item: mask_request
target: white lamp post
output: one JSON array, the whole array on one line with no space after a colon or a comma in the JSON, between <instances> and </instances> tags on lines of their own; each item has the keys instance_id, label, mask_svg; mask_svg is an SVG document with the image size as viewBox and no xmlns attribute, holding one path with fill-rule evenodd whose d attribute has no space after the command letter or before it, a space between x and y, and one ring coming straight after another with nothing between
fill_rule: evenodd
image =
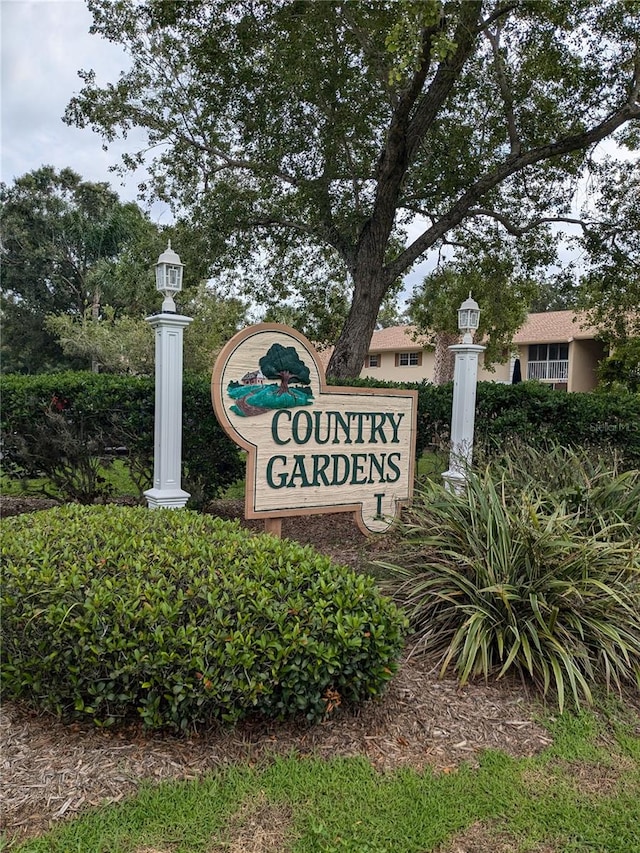
<instances>
[{"instance_id":1,"label":"white lamp post","mask_svg":"<svg viewBox=\"0 0 640 853\"><path fill-rule=\"evenodd\" d=\"M159 257L156 267L156 289L164 295L161 313L145 318L155 331L155 410L154 433L154 474L153 487L144 492L149 509L184 507L190 495L181 488L182 406L183 331L193 319L177 313L173 296L182 290L183 265L169 242L166 250Z\"/></svg>"},{"instance_id":2,"label":"white lamp post","mask_svg":"<svg viewBox=\"0 0 640 853\"><path fill-rule=\"evenodd\" d=\"M458 311L458 326L463 335L461 344L450 346L450 350L455 353L455 359L449 468L442 476L448 488L458 492L463 490L466 479L466 472L472 460L478 363L479 355L486 347L473 344L472 333L478 329L480 312L478 304L472 298L470 293L468 299L463 302Z\"/></svg>"},{"instance_id":3,"label":"white lamp post","mask_svg":"<svg viewBox=\"0 0 640 853\"><path fill-rule=\"evenodd\" d=\"M171 243L169 239L167 248L159 257L155 267L156 277L156 289L164 294L165 298L162 305L162 312L176 313L176 306L173 298L173 294L181 291L184 265L182 264L178 255L171 247Z\"/></svg>"}]
</instances>

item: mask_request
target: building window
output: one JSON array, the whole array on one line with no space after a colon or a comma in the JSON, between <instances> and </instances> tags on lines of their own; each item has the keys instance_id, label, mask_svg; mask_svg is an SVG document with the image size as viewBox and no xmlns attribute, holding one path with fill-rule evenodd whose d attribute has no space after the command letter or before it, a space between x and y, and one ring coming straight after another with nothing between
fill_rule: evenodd
<instances>
[{"instance_id":1,"label":"building window","mask_svg":"<svg viewBox=\"0 0 640 853\"><path fill-rule=\"evenodd\" d=\"M568 378L568 369L569 347L568 343L559 343L555 344L546 344L530 345L528 349L528 367L527 378L558 383L566 382Z\"/></svg>"},{"instance_id":2,"label":"building window","mask_svg":"<svg viewBox=\"0 0 640 853\"><path fill-rule=\"evenodd\" d=\"M404 352L402 353L396 353L395 360L396 366L404 367L407 366L420 366L422 363L422 352Z\"/></svg>"},{"instance_id":3,"label":"building window","mask_svg":"<svg viewBox=\"0 0 640 853\"><path fill-rule=\"evenodd\" d=\"M377 368L381 366L381 354L369 354L367 358L367 368Z\"/></svg>"}]
</instances>

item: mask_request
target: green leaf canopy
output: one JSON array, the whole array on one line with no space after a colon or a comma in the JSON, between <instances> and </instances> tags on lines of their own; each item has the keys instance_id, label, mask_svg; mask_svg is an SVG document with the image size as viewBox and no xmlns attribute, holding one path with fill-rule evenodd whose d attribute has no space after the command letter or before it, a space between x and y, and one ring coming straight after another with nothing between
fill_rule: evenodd
<instances>
[{"instance_id":1,"label":"green leaf canopy","mask_svg":"<svg viewBox=\"0 0 640 853\"><path fill-rule=\"evenodd\" d=\"M89 0L97 35L126 46L132 66L116 81L101 87L92 71L81 72L85 86L67 107L67 122L96 129L108 142L136 127L146 130L152 160L149 193L171 201L211 235L211 264L240 266L249 285L258 259L270 258L262 290L274 287L285 299L321 266L328 280L340 280L352 299L328 371L341 377L359 374L382 300L414 263L481 222L514 239L538 229L544 237L553 221L575 220L570 205L577 183L588 170L594 145L622 132L628 145L636 138L629 128L640 118L640 17L637 3L624 0L537 0L427 0L421 3L360 0L193 0L178 3ZM145 159L142 152L130 152L123 165L132 168ZM283 274L292 256L298 260L293 276Z\"/></svg>"}]
</instances>

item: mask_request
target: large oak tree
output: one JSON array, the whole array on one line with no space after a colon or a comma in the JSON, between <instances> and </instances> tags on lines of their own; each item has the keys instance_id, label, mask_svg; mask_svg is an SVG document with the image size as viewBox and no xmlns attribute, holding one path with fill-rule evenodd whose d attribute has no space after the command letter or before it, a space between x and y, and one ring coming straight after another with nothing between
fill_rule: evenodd
<instances>
[{"instance_id":1,"label":"large oak tree","mask_svg":"<svg viewBox=\"0 0 640 853\"><path fill-rule=\"evenodd\" d=\"M332 375L359 375L382 300L414 263L449 239L461 243L465 229L486 221L511 236L549 228L550 222L573 218L570 204L578 182L589 168L594 147L609 136L633 144L632 124L640 118L639 3L613 0L465 0L409 2L342 0L187 0L183 1L88 0L96 33L127 48L132 64L119 80L101 87L92 72L81 72L85 85L68 107L66 121L98 130L108 141L141 127L148 135L147 151L131 151L124 166L150 163L150 192L170 200L211 236L210 260L251 271L252 259L299 259L291 278L321 264L342 270L351 292L351 304L328 369ZM270 268L273 281L283 287L276 265Z\"/></svg>"}]
</instances>

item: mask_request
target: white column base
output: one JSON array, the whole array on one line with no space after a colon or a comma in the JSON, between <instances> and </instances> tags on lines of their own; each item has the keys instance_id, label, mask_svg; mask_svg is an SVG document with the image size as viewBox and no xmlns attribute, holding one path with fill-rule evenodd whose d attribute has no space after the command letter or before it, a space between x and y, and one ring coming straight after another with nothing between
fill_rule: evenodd
<instances>
[{"instance_id":1,"label":"white column base","mask_svg":"<svg viewBox=\"0 0 640 853\"><path fill-rule=\"evenodd\" d=\"M184 508L191 494L181 489L161 489L153 488L143 492L149 509L159 509L163 508L172 509Z\"/></svg>"},{"instance_id":2,"label":"white column base","mask_svg":"<svg viewBox=\"0 0 640 853\"><path fill-rule=\"evenodd\" d=\"M461 494L464 492L466 484L466 476L459 470L455 470L449 469L441 475L444 481L445 488L449 491L457 494Z\"/></svg>"}]
</instances>

